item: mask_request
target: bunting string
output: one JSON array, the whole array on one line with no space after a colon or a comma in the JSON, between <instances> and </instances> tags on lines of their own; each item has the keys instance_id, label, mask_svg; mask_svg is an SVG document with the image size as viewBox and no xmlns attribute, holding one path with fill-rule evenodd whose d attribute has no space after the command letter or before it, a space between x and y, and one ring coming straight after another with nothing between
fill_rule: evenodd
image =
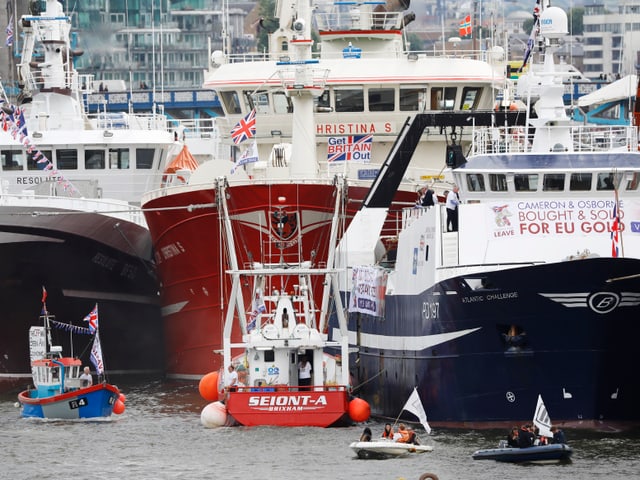
<instances>
[{"instance_id":1,"label":"bunting string","mask_svg":"<svg viewBox=\"0 0 640 480\"><path fill-rule=\"evenodd\" d=\"M55 181L63 187L64 191L79 196L79 192L75 186L61 174L59 170L55 168L52 162L44 153L40 151L29 136L24 115L24 108L10 104L5 104L4 100L0 98L0 104L4 104L0 110L0 125L2 129L10 134L13 139L21 143L36 162L41 170L47 173L51 181Z\"/></svg>"},{"instance_id":2,"label":"bunting string","mask_svg":"<svg viewBox=\"0 0 640 480\"><path fill-rule=\"evenodd\" d=\"M93 334L88 327L84 327L78 326L54 320L49 320L50 324L57 329L58 329L77 334L82 334L91 335Z\"/></svg>"}]
</instances>

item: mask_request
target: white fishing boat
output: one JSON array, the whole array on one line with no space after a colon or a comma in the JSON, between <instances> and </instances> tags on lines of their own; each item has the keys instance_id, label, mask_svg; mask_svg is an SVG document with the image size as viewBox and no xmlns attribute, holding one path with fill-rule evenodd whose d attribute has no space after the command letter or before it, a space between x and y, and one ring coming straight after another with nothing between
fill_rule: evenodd
<instances>
[{"instance_id":1,"label":"white fishing boat","mask_svg":"<svg viewBox=\"0 0 640 480\"><path fill-rule=\"evenodd\" d=\"M61 317L79 315L95 300L100 301L104 312L116 324L105 332L105 339L113 350L111 367L115 370L161 371L163 367L161 327L158 322L157 279L154 272L151 239L144 217L139 207L143 192L161 184L164 165L181 148L163 115L101 112L86 114L81 95L83 84L90 84L90 79L79 76L74 67L74 58L82 52L73 48L70 40L71 18L56 0L29 3L30 13L19 18L15 41L22 45L17 66L17 79L21 89L14 103L0 89L0 260L0 274L5 281L0 296L7 321L3 322L2 359L0 363L0 388L22 382L31 377L26 344L19 339L34 317L28 299L39 291L43 283L51 286L53 298L65 300L54 307Z\"/></svg>"}]
</instances>

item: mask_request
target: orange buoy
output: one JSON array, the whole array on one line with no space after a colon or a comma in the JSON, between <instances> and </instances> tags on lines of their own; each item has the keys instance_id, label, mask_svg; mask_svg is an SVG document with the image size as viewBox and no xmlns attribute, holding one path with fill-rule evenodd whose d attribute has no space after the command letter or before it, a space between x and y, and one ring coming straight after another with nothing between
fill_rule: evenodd
<instances>
[{"instance_id":1,"label":"orange buoy","mask_svg":"<svg viewBox=\"0 0 640 480\"><path fill-rule=\"evenodd\" d=\"M363 422L369 419L370 415L370 405L364 400L360 398L354 398L349 402L348 411L349 415L353 421L358 422Z\"/></svg>"},{"instance_id":2,"label":"orange buoy","mask_svg":"<svg viewBox=\"0 0 640 480\"><path fill-rule=\"evenodd\" d=\"M119 398L114 404L113 408L113 412L116 414L120 415L121 414L125 411L125 405Z\"/></svg>"},{"instance_id":3,"label":"orange buoy","mask_svg":"<svg viewBox=\"0 0 640 480\"><path fill-rule=\"evenodd\" d=\"M215 372L211 372L207 374L202 377L199 383L199 393L204 399L208 401L213 402L218 400L218 392L219 376L217 371Z\"/></svg>"},{"instance_id":4,"label":"orange buoy","mask_svg":"<svg viewBox=\"0 0 640 480\"><path fill-rule=\"evenodd\" d=\"M121 392L118 398L122 403L126 402L126 396L122 393Z\"/></svg>"}]
</instances>

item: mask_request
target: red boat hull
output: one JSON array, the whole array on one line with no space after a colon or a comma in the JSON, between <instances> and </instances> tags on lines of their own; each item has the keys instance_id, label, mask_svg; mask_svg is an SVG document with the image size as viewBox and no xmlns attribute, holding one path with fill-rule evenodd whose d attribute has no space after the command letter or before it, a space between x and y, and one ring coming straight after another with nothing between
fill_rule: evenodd
<instances>
[{"instance_id":1,"label":"red boat hull","mask_svg":"<svg viewBox=\"0 0 640 480\"><path fill-rule=\"evenodd\" d=\"M226 401L227 411L237 423L246 426L262 426L266 425L290 427L299 427L303 426L324 427L336 426L348 419L348 395L345 387L337 387L332 390L319 388L304 389L300 387L291 388L284 386L270 389L256 388L245 388L240 391L229 392Z\"/></svg>"},{"instance_id":2,"label":"red boat hull","mask_svg":"<svg viewBox=\"0 0 640 480\"><path fill-rule=\"evenodd\" d=\"M230 276L225 273L235 265L229 258L216 202L216 188L194 188L151 199L143 205L154 245L157 269L161 284L161 299L166 349L166 368L168 376L174 378L197 379L207 373L219 370L222 365L222 347L224 318L231 292ZM332 182L307 184L291 183L233 185L226 188L227 200L236 250L237 268L246 269L255 262L284 265L305 260L317 267L326 265L336 189ZM367 187L349 187L342 228L346 228L368 191ZM396 201L400 201L397 211L390 211L389 222L393 222L400 208L414 201L417 194L405 191L396 193ZM272 277L268 288L294 292L291 277ZM319 277L312 288L319 299L323 284ZM244 299L251 299L249 285L242 284ZM232 342L241 341L239 329L233 329Z\"/></svg>"}]
</instances>

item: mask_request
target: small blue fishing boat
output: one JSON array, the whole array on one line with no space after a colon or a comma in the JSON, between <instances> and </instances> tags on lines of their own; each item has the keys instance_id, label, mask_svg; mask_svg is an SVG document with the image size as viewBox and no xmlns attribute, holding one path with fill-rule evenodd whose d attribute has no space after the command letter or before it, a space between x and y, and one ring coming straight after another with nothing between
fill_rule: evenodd
<instances>
[{"instance_id":1,"label":"small blue fishing boat","mask_svg":"<svg viewBox=\"0 0 640 480\"><path fill-rule=\"evenodd\" d=\"M30 330L30 346L33 387L19 393L18 400L22 408L21 413L23 417L64 420L109 418L112 413L120 414L124 411L124 396L117 387L104 381L94 384L87 367L87 372L83 374L81 360L72 356L63 356L61 346L52 345L51 328L61 328L72 333L90 334L94 336L91 351L91 359L101 379L104 369L98 330L98 318L97 305L85 319L89 323L89 327L83 327L56 321L54 316L47 311L45 301L47 292L43 289L43 305L41 317L44 326L32 326Z\"/></svg>"}]
</instances>

